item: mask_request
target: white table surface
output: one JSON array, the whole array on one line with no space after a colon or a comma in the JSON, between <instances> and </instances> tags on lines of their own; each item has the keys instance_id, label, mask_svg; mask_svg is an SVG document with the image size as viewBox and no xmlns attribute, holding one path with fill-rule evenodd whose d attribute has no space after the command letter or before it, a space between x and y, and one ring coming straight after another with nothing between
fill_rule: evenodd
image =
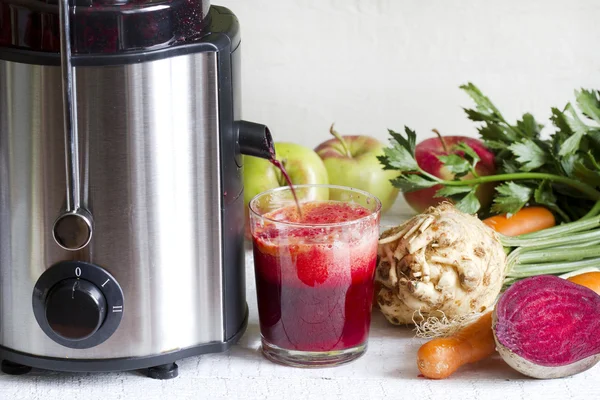
<instances>
[{"instance_id":1,"label":"white table surface","mask_svg":"<svg viewBox=\"0 0 600 400\"><path fill-rule=\"evenodd\" d=\"M179 378L166 381L151 380L139 372L105 373L65 373L37 370L22 376L9 376L0 373L0 400L13 400L138 399L149 400L182 399L358 399L455 399L459 400L476 399L534 399L553 400L580 399L591 400L600 399L600 365L576 376L555 380L536 380L525 377L511 369L496 355L488 359L462 368L448 379L435 381L419 377L416 365L416 353L423 340L415 338L410 328L393 326L375 309L367 353L354 362L339 367L319 369L299 369L276 365L262 357L259 346L259 332L252 257L251 251L247 251L247 296L250 312L248 328L238 344L226 353L201 356L179 361ZM402 221L401 212L395 210L383 219L382 226Z\"/></svg>"}]
</instances>

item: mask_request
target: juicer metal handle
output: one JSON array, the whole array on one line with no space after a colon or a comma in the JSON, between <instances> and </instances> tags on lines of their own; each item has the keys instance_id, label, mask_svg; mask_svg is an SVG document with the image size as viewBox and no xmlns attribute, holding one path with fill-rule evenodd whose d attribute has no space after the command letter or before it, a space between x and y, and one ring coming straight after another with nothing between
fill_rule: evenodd
<instances>
[{"instance_id":1,"label":"juicer metal handle","mask_svg":"<svg viewBox=\"0 0 600 400\"><path fill-rule=\"evenodd\" d=\"M63 116L65 139L67 183L67 211L75 211L80 207L79 174L78 136L77 123L77 110L75 105L74 74L71 56L69 5L69 0L59 0L60 26L61 24L60 37L61 66L63 97Z\"/></svg>"},{"instance_id":2,"label":"juicer metal handle","mask_svg":"<svg viewBox=\"0 0 600 400\"><path fill-rule=\"evenodd\" d=\"M80 250L90 242L92 234L92 219L91 214L81 206L81 196L79 162L79 151L77 121L76 94L74 77L75 73L72 63L70 13L69 0L59 0L60 45L63 105L63 116L65 143L66 187L66 211L54 222L53 235L58 245L67 250Z\"/></svg>"}]
</instances>

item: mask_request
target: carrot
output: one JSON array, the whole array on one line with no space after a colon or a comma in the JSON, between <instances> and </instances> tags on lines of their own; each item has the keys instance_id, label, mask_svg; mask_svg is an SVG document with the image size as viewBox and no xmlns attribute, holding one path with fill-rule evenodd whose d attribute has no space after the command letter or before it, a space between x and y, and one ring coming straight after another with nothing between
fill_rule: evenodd
<instances>
[{"instance_id":1,"label":"carrot","mask_svg":"<svg viewBox=\"0 0 600 400\"><path fill-rule=\"evenodd\" d=\"M463 365L476 362L486 358L495 352L496 345L492 329L491 310L472 323L462 328L450 337L433 339L421 346L417 354L417 366L423 376L433 379L443 379L448 377ZM572 282L590 288L600 295L600 271L595 271L573 276L566 279Z\"/></svg>"},{"instance_id":2,"label":"carrot","mask_svg":"<svg viewBox=\"0 0 600 400\"><path fill-rule=\"evenodd\" d=\"M569 277L566 279L572 282L586 287L594 291L600 295L600 272L595 271L593 272L589 272Z\"/></svg>"},{"instance_id":3,"label":"carrot","mask_svg":"<svg viewBox=\"0 0 600 400\"><path fill-rule=\"evenodd\" d=\"M487 218L482 221L496 231L507 236L514 236L534 232L551 227L555 226L556 223L554 215L546 208L538 206L524 207L516 213L509 217L505 214L498 215Z\"/></svg>"},{"instance_id":4,"label":"carrot","mask_svg":"<svg viewBox=\"0 0 600 400\"><path fill-rule=\"evenodd\" d=\"M492 354L495 350L495 342L492 329L491 311L484 314L478 319L472 323L462 328L450 337L444 338L436 338L428 342L421 346L417 354L417 365L422 375L428 378L435 379L443 379L448 377L463 365L475 362L485 358Z\"/></svg>"}]
</instances>

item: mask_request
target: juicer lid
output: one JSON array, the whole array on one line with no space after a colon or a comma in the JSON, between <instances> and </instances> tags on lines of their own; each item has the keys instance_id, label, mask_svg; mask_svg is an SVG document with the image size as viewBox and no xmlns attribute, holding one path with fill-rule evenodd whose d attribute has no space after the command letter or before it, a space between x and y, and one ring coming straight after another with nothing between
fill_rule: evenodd
<instances>
[{"instance_id":1,"label":"juicer lid","mask_svg":"<svg viewBox=\"0 0 600 400\"><path fill-rule=\"evenodd\" d=\"M73 54L106 54L159 49L183 43L193 42L207 33L210 0L70 0L71 40ZM58 0L3 0L0 4L0 46L8 46L46 52L60 52L60 29Z\"/></svg>"}]
</instances>

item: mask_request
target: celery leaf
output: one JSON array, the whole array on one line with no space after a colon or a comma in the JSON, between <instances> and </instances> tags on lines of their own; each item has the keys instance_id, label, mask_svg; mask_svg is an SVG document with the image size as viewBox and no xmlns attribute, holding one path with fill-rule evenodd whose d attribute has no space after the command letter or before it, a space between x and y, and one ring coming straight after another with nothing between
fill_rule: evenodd
<instances>
[{"instance_id":1,"label":"celery leaf","mask_svg":"<svg viewBox=\"0 0 600 400\"><path fill-rule=\"evenodd\" d=\"M534 199L536 203L544 206L556 213L565 221L570 221L570 217L558 206L557 202L557 198L554 192L550 182L548 180L544 180L535 190L534 195Z\"/></svg>"},{"instance_id":2,"label":"celery leaf","mask_svg":"<svg viewBox=\"0 0 600 400\"><path fill-rule=\"evenodd\" d=\"M523 114L522 120L517 121L517 128L523 133L525 137L532 138L538 138L543 125L538 124L535 119L530 113Z\"/></svg>"},{"instance_id":3,"label":"celery leaf","mask_svg":"<svg viewBox=\"0 0 600 400\"><path fill-rule=\"evenodd\" d=\"M443 187L437 191L434 197L452 197L456 195L470 192L474 189L470 186L445 186L447 187Z\"/></svg>"},{"instance_id":4,"label":"celery leaf","mask_svg":"<svg viewBox=\"0 0 600 400\"><path fill-rule=\"evenodd\" d=\"M531 139L523 139L522 141L514 143L507 148L514 154L523 171L531 171L541 167L546 163L548 154L544 151Z\"/></svg>"},{"instance_id":5,"label":"celery leaf","mask_svg":"<svg viewBox=\"0 0 600 400\"><path fill-rule=\"evenodd\" d=\"M496 187L496 190L498 194L495 198L491 208L493 212L513 214L517 212L527 204L532 194L532 189L526 186L512 182L507 182Z\"/></svg>"},{"instance_id":6,"label":"celery leaf","mask_svg":"<svg viewBox=\"0 0 600 400\"><path fill-rule=\"evenodd\" d=\"M459 201L455 205L458 209L466 213L471 214L475 214L480 208L480 203L477 197L475 188L465 196Z\"/></svg>"},{"instance_id":7,"label":"celery leaf","mask_svg":"<svg viewBox=\"0 0 600 400\"><path fill-rule=\"evenodd\" d=\"M470 165L469 161L462 157L456 154L446 155L438 156L438 158L444 165L450 173L455 174L456 178L457 177L463 176L470 171Z\"/></svg>"},{"instance_id":8,"label":"celery leaf","mask_svg":"<svg viewBox=\"0 0 600 400\"><path fill-rule=\"evenodd\" d=\"M404 174L390 181L394 187L398 188L406 193L416 191L422 189L429 188L435 186L438 182L425 178L418 174Z\"/></svg>"},{"instance_id":9,"label":"celery leaf","mask_svg":"<svg viewBox=\"0 0 600 400\"><path fill-rule=\"evenodd\" d=\"M579 107L584 115L600 124L600 102L597 91L591 91L583 89L580 91L575 91L576 100Z\"/></svg>"}]
</instances>

